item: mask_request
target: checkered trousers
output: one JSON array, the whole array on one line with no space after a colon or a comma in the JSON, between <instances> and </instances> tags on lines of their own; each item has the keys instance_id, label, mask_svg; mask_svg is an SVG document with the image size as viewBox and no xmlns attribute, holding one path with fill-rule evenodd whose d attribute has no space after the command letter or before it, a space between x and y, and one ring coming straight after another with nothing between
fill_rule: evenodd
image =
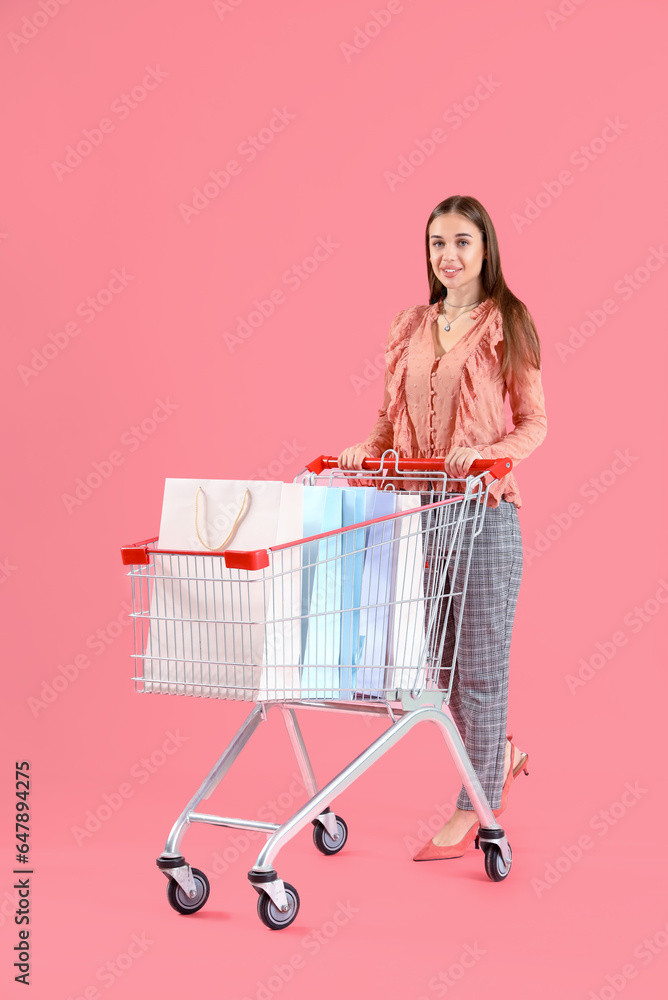
<instances>
[{"instance_id":1,"label":"checkered trousers","mask_svg":"<svg viewBox=\"0 0 668 1000\"><path fill-rule=\"evenodd\" d=\"M510 643L523 566L522 542L517 507L503 498L497 507L487 507L481 532L474 540L463 610L461 605L466 563L463 552L455 573L451 562L444 591L446 599L426 601L427 622L435 615L429 646L430 665L439 667L438 686L446 690L452 680L449 707L491 808L500 807L505 757ZM422 511L425 534L425 594L435 594L438 574L443 572L446 555L442 541L445 533L426 529L433 523L434 511ZM463 786L457 801L458 808L468 810L474 808ZM422 504L439 501L444 494L421 493ZM463 527L464 549L468 548L472 524L469 520ZM456 624L462 612L459 641L453 669ZM459 505L453 504L436 510L445 512L440 517L452 517Z\"/></svg>"}]
</instances>

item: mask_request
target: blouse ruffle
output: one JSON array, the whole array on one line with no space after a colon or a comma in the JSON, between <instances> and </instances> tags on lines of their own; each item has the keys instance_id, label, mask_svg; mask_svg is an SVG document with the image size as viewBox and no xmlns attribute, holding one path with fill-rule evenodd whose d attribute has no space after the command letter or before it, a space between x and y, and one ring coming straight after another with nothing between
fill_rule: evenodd
<instances>
[{"instance_id":1,"label":"blouse ruffle","mask_svg":"<svg viewBox=\"0 0 668 1000\"><path fill-rule=\"evenodd\" d=\"M506 390L493 375L499 371L502 358L503 328L501 311L489 297L470 312L473 321L483 316L485 328L476 345L463 364L459 385L459 396L451 446L476 448L486 458L499 456L502 442L489 442L482 439L482 429L477 421L477 400L497 388L502 409ZM414 455L414 438L406 398L406 381L408 362L408 350L411 337L422 321L438 319L440 303L429 306L419 305L411 307L396 316L391 326L386 349L386 392L389 399L385 413L379 410L379 420L365 443L380 455L385 448L394 447L400 458L419 457ZM520 507L521 501L515 477L512 472L501 479L491 481L489 503L496 507L502 496ZM533 428L533 433L525 434L525 445L523 449L513 448L515 462L529 453L540 443L545 435L544 411L538 418L540 425ZM403 482L406 489L427 489L426 482ZM538 406L532 413L539 413L542 391L534 387ZM460 484L450 484L456 489Z\"/></svg>"}]
</instances>

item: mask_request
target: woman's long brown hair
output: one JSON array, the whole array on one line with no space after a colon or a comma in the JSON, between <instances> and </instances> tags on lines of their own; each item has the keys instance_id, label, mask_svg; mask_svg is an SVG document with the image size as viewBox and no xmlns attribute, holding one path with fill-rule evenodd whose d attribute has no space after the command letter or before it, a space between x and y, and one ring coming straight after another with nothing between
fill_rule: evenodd
<instances>
[{"instance_id":1,"label":"woman's long brown hair","mask_svg":"<svg viewBox=\"0 0 668 1000\"><path fill-rule=\"evenodd\" d=\"M428 220L425 234L427 266L430 295L429 301L432 305L444 296L444 287L433 271L430 259L429 228L434 219L445 214L459 214L469 219L480 230L487 253L482 265L481 279L486 298L491 298L501 312L503 325L503 355L500 377L505 381L511 371L519 377L527 367L541 368L541 352L540 341L532 318L525 304L509 290L502 273L497 236L489 214L478 200L470 196L454 195L439 203L432 212Z\"/></svg>"}]
</instances>

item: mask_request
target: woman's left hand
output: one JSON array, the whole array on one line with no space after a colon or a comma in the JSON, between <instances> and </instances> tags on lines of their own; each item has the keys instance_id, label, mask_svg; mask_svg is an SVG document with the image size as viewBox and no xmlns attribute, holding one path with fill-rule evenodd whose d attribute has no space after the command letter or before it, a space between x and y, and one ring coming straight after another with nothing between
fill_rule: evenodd
<instances>
[{"instance_id":1,"label":"woman's left hand","mask_svg":"<svg viewBox=\"0 0 668 1000\"><path fill-rule=\"evenodd\" d=\"M449 477L458 479L465 478L468 474L471 465L475 459L481 459L482 457L478 451L473 448L463 447L458 447L451 450L446 457L444 463L445 472Z\"/></svg>"}]
</instances>

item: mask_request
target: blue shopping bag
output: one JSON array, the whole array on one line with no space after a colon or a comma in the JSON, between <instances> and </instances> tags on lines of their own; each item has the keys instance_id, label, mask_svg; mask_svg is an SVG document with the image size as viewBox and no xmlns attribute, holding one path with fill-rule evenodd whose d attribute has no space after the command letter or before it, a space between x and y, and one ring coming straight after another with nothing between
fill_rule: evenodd
<instances>
[{"instance_id":1,"label":"blue shopping bag","mask_svg":"<svg viewBox=\"0 0 668 1000\"><path fill-rule=\"evenodd\" d=\"M359 624L361 646L356 677L356 691L368 697L383 697L387 648L389 611L392 592L392 565L395 529L395 523L393 519L367 527L366 548L361 590L361 604ZM371 517L376 518L395 513L396 495L393 491L373 491Z\"/></svg>"},{"instance_id":2,"label":"blue shopping bag","mask_svg":"<svg viewBox=\"0 0 668 1000\"><path fill-rule=\"evenodd\" d=\"M342 578L341 562L342 538L341 533L309 543L308 564L305 569L310 587L310 595L301 680L301 693L303 698L338 698L340 694L340 681L339 664L341 636ZM324 505L320 498L306 497L304 507L312 525L322 509L322 523L317 533L332 531L342 526L342 490L337 488L316 487L312 489L324 496Z\"/></svg>"},{"instance_id":3,"label":"blue shopping bag","mask_svg":"<svg viewBox=\"0 0 668 1000\"><path fill-rule=\"evenodd\" d=\"M349 699L354 696L357 664L360 650L360 609L366 533L364 527L342 534L342 613L341 617L340 680L341 699ZM364 488L343 488L342 493L342 527L350 527L365 521L369 493L374 494L375 490Z\"/></svg>"},{"instance_id":4,"label":"blue shopping bag","mask_svg":"<svg viewBox=\"0 0 668 1000\"><path fill-rule=\"evenodd\" d=\"M304 658L309 622L309 612L318 556L318 542L314 541L303 545L302 550L302 581L301 604L301 663L305 663ZM323 524L326 494L326 488L314 486L303 486L303 537L309 537L321 533Z\"/></svg>"}]
</instances>

